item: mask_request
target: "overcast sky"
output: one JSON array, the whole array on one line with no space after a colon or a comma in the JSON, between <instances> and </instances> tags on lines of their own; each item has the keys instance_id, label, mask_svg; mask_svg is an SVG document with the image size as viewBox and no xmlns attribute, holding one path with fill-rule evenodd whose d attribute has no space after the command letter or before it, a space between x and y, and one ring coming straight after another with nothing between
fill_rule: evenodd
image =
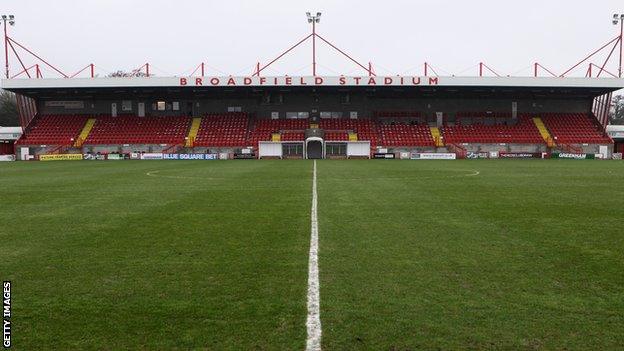
<instances>
[{"instance_id":1,"label":"overcast sky","mask_svg":"<svg viewBox=\"0 0 624 351\"><path fill-rule=\"evenodd\" d=\"M276 0L251 1L233 0L212 1L128 0L3 0L0 12L16 15L16 24L8 34L67 72L74 72L92 62L96 64L97 72L102 75L117 69L129 70L149 61L158 76L189 74L202 60L208 64L206 75L250 75L257 60L266 63L311 32L305 16L306 11L323 12L317 32L363 63L372 62L377 74L422 74L423 61L430 62L440 75L476 75L478 62L482 60L502 74L530 75L532 62L538 61L558 74L620 33L610 20L614 12L624 13L624 0L518 0L514 1L476 0L465 1L351 0L346 1ZM265 75L311 75L311 45L303 45L265 71ZM358 75L366 73L321 43L317 43L318 75ZM12 73L18 72L18 62L12 58ZM606 52L592 61L602 65ZM612 60L610 71L617 72L617 60ZM36 62L24 54L26 64ZM576 73L584 75L585 66Z\"/></svg>"}]
</instances>

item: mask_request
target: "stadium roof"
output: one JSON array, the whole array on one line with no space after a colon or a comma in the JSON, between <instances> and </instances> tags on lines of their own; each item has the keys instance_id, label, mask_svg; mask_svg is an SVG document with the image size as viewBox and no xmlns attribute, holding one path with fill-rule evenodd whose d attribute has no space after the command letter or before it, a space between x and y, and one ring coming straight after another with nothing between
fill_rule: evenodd
<instances>
[{"instance_id":1,"label":"stadium roof","mask_svg":"<svg viewBox=\"0 0 624 351\"><path fill-rule=\"evenodd\" d=\"M353 87L357 86L372 87L381 87L385 86L398 87L431 86L456 87L510 87L543 88L593 88L607 92L624 88L624 79L617 78L525 77L435 77L409 76L276 76L267 77L249 76L207 76L205 77L135 77L113 78L73 78L17 79L1 80L2 88L13 91L17 91L25 89L65 89L88 88L128 88L151 87L233 87L238 86L261 87L320 86Z\"/></svg>"},{"instance_id":2,"label":"stadium roof","mask_svg":"<svg viewBox=\"0 0 624 351\"><path fill-rule=\"evenodd\" d=\"M143 98L156 95L163 96L178 96L188 98L212 96L237 93L245 95L258 91L270 90L291 91L329 91L337 89L351 91L366 90L380 96L395 97L440 97L449 96L505 98L541 97L558 98L593 98L624 88L624 79L612 78L508 77L440 77L406 76L282 76L262 77L254 76L156 77L152 77L16 79L2 80L2 88L30 97L46 99L62 98L90 99L98 97L103 99L117 97L121 94Z\"/></svg>"}]
</instances>

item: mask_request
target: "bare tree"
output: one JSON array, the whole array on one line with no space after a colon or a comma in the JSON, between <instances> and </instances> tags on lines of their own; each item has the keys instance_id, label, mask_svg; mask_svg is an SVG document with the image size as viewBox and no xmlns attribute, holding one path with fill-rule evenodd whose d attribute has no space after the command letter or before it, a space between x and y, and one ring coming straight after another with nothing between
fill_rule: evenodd
<instances>
[{"instance_id":1,"label":"bare tree","mask_svg":"<svg viewBox=\"0 0 624 351\"><path fill-rule=\"evenodd\" d=\"M0 90L0 126L19 126L19 120L16 99L15 94L11 92L3 90Z\"/></svg>"},{"instance_id":2,"label":"bare tree","mask_svg":"<svg viewBox=\"0 0 624 351\"><path fill-rule=\"evenodd\" d=\"M108 74L107 77L117 78L122 77L144 77L148 76L144 72L140 71L136 71L126 72L122 70L119 70Z\"/></svg>"},{"instance_id":3,"label":"bare tree","mask_svg":"<svg viewBox=\"0 0 624 351\"><path fill-rule=\"evenodd\" d=\"M612 97L612 104L610 116L610 124L619 125L624 125L624 95L616 95Z\"/></svg>"}]
</instances>

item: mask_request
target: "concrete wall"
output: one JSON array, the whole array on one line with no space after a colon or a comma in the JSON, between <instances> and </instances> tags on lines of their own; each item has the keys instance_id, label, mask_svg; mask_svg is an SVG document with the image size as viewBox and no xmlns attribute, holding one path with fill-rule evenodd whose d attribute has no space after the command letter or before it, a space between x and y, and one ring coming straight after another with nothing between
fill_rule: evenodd
<instances>
[{"instance_id":1,"label":"concrete wall","mask_svg":"<svg viewBox=\"0 0 624 351\"><path fill-rule=\"evenodd\" d=\"M171 145L163 146L156 144L134 144L132 145L85 145L82 151L86 152L97 153L97 152L104 153L118 152L119 153L132 153L136 152L159 153L165 151L168 153L230 153L239 152L241 148L223 147L218 148L216 147L202 147L188 148L177 146L172 147Z\"/></svg>"},{"instance_id":2,"label":"concrete wall","mask_svg":"<svg viewBox=\"0 0 624 351\"><path fill-rule=\"evenodd\" d=\"M469 152L488 152L493 151L504 152L527 153L535 153L548 152L547 146L542 144L467 144L469 145L459 144L463 147Z\"/></svg>"},{"instance_id":3,"label":"concrete wall","mask_svg":"<svg viewBox=\"0 0 624 351\"><path fill-rule=\"evenodd\" d=\"M542 144L459 144L469 152L488 152L492 151L518 153L530 153L555 152L574 152L569 150L565 150L556 147L552 150L549 150L546 145ZM401 152L449 152L446 147L434 148L436 147L389 147L387 151L396 153ZM596 154L600 152L600 144L576 144L572 147L579 148L578 152ZM613 145L607 145L609 150L609 155L611 155L614 151Z\"/></svg>"},{"instance_id":4,"label":"concrete wall","mask_svg":"<svg viewBox=\"0 0 624 351\"><path fill-rule=\"evenodd\" d=\"M581 150L580 152L585 153L593 153L595 154L600 153L600 144L574 144L572 146ZM575 151L565 150L557 147L553 150L559 152L577 152ZM609 154L612 154L614 151L614 145L612 144L610 145L606 145L608 146Z\"/></svg>"}]
</instances>

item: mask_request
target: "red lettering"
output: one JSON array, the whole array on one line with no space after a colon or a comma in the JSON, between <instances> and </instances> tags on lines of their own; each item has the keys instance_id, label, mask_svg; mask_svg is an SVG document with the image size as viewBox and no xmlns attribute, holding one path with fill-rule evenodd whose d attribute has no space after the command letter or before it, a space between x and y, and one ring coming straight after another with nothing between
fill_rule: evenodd
<instances>
[{"instance_id":1,"label":"red lettering","mask_svg":"<svg viewBox=\"0 0 624 351\"><path fill-rule=\"evenodd\" d=\"M185 78L180 78L180 85L183 86L187 85L187 79Z\"/></svg>"},{"instance_id":2,"label":"red lettering","mask_svg":"<svg viewBox=\"0 0 624 351\"><path fill-rule=\"evenodd\" d=\"M219 85L220 81L219 78L213 77L215 78L211 78L210 83L213 85Z\"/></svg>"},{"instance_id":3,"label":"red lettering","mask_svg":"<svg viewBox=\"0 0 624 351\"><path fill-rule=\"evenodd\" d=\"M344 77L340 77L339 80L339 84L341 85L345 85L346 83L346 78Z\"/></svg>"},{"instance_id":4,"label":"red lettering","mask_svg":"<svg viewBox=\"0 0 624 351\"><path fill-rule=\"evenodd\" d=\"M324 80L323 79L322 77L315 77L315 85L322 85Z\"/></svg>"},{"instance_id":5,"label":"red lettering","mask_svg":"<svg viewBox=\"0 0 624 351\"><path fill-rule=\"evenodd\" d=\"M304 77L300 77L300 85L307 85L307 83L305 81Z\"/></svg>"},{"instance_id":6,"label":"red lettering","mask_svg":"<svg viewBox=\"0 0 624 351\"><path fill-rule=\"evenodd\" d=\"M438 85L439 81L438 83L438 77L430 77L429 80L429 85Z\"/></svg>"},{"instance_id":7,"label":"red lettering","mask_svg":"<svg viewBox=\"0 0 624 351\"><path fill-rule=\"evenodd\" d=\"M266 78L264 77L260 77L259 81L259 85L264 85L266 82Z\"/></svg>"},{"instance_id":8,"label":"red lettering","mask_svg":"<svg viewBox=\"0 0 624 351\"><path fill-rule=\"evenodd\" d=\"M354 80L357 86L358 85L360 84L361 77L353 77Z\"/></svg>"},{"instance_id":9,"label":"red lettering","mask_svg":"<svg viewBox=\"0 0 624 351\"><path fill-rule=\"evenodd\" d=\"M384 80L384 84L387 85L388 85L392 84L393 80L391 77L385 77Z\"/></svg>"},{"instance_id":10,"label":"red lettering","mask_svg":"<svg viewBox=\"0 0 624 351\"><path fill-rule=\"evenodd\" d=\"M412 77L412 84L415 85L420 85L421 83L421 78L419 77Z\"/></svg>"},{"instance_id":11,"label":"red lettering","mask_svg":"<svg viewBox=\"0 0 624 351\"><path fill-rule=\"evenodd\" d=\"M236 83L234 79L235 78L230 77L228 80L227 85L236 85Z\"/></svg>"},{"instance_id":12,"label":"red lettering","mask_svg":"<svg viewBox=\"0 0 624 351\"><path fill-rule=\"evenodd\" d=\"M292 85L292 77L286 77L285 80L285 85Z\"/></svg>"},{"instance_id":13,"label":"red lettering","mask_svg":"<svg viewBox=\"0 0 624 351\"><path fill-rule=\"evenodd\" d=\"M371 77L368 81L368 85L376 85L376 83L375 78Z\"/></svg>"},{"instance_id":14,"label":"red lettering","mask_svg":"<svg viewBox=\"0 0 624 351\"><path fill-rule=\"evenodd\" d=\"M404 77L401 77L400 80L400 84L403 85L404 85Z\"/></svg>"},{"instance_id":15,"label":"red lettering","mask_svg":"<svg viewBox=\"0 0 624 351\"><path fill-rule=\"evenodd\" d=\"M203 84L202 78L196 78L195 81L195 85L198 86L202 86Z\"/></svg>"},{"instance_id":16,"label":"red lettering","mask_svg":"<svg viewBox=\"0 0 624 351\"><path fill-rule=\"evenodd\" d=\"M272 80L274 81L273 85L278 85L278 78L276 77Z\"/></svg>"},{"instance_id":17,"label":"red lettering","mask_svg":"<svg viewBox=\"0 0 624 351\"><path fill-rule=\"evenodd\" d=\"M252 79L248 77L245 77L243 82L245 86L246 85L251 85L252 81Z\"/></svg>"}]
</instances>

